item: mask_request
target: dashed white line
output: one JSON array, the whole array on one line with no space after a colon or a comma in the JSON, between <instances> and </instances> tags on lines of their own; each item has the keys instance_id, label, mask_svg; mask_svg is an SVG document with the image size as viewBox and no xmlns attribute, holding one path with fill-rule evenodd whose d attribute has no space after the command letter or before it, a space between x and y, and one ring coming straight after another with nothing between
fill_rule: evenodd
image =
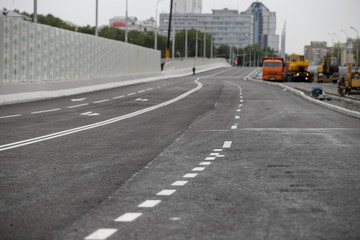
<instances>
[{"instance_id":1,"label":"dashed white line","mask_svg":"<svg viewBox=\"0 0 360 240\"><path fill-rule=\"evenodd\" d=\"M117 229L109 228L101 228L103 229L99 229L94 232L86 237L85 236L85 240L104 240L106 239L118 231Z\"/></svg>"},{"instance_id":2,"label":"dashed white line","mask_svg":"<svg viewBox=\"0 0 360 240\"><path fill-rule=\"evenodd\" d=\"M126 213L114 220L116 222L132 222L134 221L142 215L142 213Z\"/></svg>"},{"instance_id":3,"label":"dashed white line","mask_svg":"<svg viewBox=\"0 0 360 240\"><path fill-rule=\"evenodd\" d=\"M220 157L224 157L224 155L220 155L220 153L211 153L210 156Z\"/></svg>"},{"instance_id":4,"label":"dashed white line","mask_svg":"<svg viewBox=\"0 0 360 240\"><path fill-rule=\"evenodd\" d=\"M83 101L87 99L88 98L81 98L77 99L71 99L71 101L75 102L79 101Z\"/></svg>"},{"instance_id":5,"label":"dashed white line","mask_svg":"<svg viewBox=\"0 0 360 240\"><path fill-rule=\"evenodd\" d=\"M124 96L126 95L122 95L120 96L115 97L112 99L118 99L126 97Z\"/></svg>"},{"instance_id":6,"label":"dashed white line","mask_svg":"<svg viewBox=\"0 0 360 240\"><path fill-rule=\"evenodd\" d=\"M237 109L237 112L241 112L241 109Z\"/></svg>"},{"instance_id":7,"label":"dashed white line","mask_svg":"<svg viewBox=\"0 0 360 240\"><path fill-rule=\"evenodd\" d=\"M67 108L71 108L69 109L80 107L89 105L87 104L89 103L85 103L83 104L75 105L67 107Z\"/></svg>"},{"instance_id":8,"label":"dashed white line","mask_svg":"<svg viewBox=\"0 0 360 240\"><path fill-rule=\"evenodd\" d=\"M146 91L150 91L154 89L153 88L150 88L146 89Z\"/></svg>"},{"instance_id":9,"label":"dashed white line","mask_svg":"<svg viewBox=\"0 0 360 240\"><path fill-rule=\"evenodd\" d=\"M243 100L240 100L240 102L243 102Z\"/></svg>"},{"instance_id":10,"label":"dashed white line","mask_svg":"<svg viewBox=\"0 0 360 240\"><path fill-rule=\"evenodd\" d=\"M36 114L45 113L57 111L61 110L61 108L57 108L55 109L43 110L41 111L31 112L31 114Z\"/></svg>"},{"instance_id":11,"label":"dashed white line","mask_svg":"<svg viewBox=\"0 0 360 240\"><path fill-rule=\"evenodd\" d=\"M244 105L240 104L239 103L239 107L242 107Z\"/></svg>"},{"instance_id":12,"label":"dashed white line","mask_svg":"<svg viewBox=\"0 0 360 240\"><path fill-rule=\"evenodd\" d=\"M235 119L240 119L240 116L235 116Z\"/></svg>"},{"instance_id":13,"label":"dashed white line","mask_svg":"<svg viewBox=\"0 0 360 240\"><path fill-rule=\"evenodd\" d=\"M199 174L195 173L189 173L187 174L186 174L182 177L185 178L194 178Z\"/></svg>"},{"instance_id":14,"label":"dashed white line","mask_svg":"<svg viewBox=\"0 0 360 240\"><path fill-rule=\"evenodd\" d=\"M211 162L201 162L199 165L207 166L211 164Z\"/></svg>"},{"instance_id":15,"label":"dashed white line","mask_svg":"<svg viewBox=\"0 0 360 240\"><path fill-rule=\"evenodd\" d=\"M232 127L230 128L234 130L238 128L237 127L236 125L232 125L234 126L230 126Z\"/></svg>"},{"instance_id":16,"label":"dashed white line","mask_svg":"<svg viewBox=\"0 0 360 240\"><path fill-rule=\"evenodd\" d=\"M145 92L145 90L141 90L136 93L141 93Z\"/></svg>"},{"instance_id":17,"label":"dashed white line","mask_svg":"<svg viewBox=\"0 0 360 240\"><path fill-rule=\"evenodd\" d=\"M106 102L110 100L111 99L103 99L105 100L101 100L93 102L95 104Z\"/></svg>"},{"instance_id":18,"label":"dashed white line","mask_svg":"<svg viewBox=\"0 0 360 240\"><path fill-rule=\"evenodd\" d=\"M176 192L176 190L172 189L166 189L164 190L163 190L157 193L156 195L161 196L169 196Z\"/></svg>"},{"instance_id":19,"label":"dashed white line","mask_svg":"<svg viewBox=\"0 0 360 240\"><path fill-rule=\"evenodd\" d=\"M212 151L217 152L222 152L224 150L222 149L215 149Z\"/></svg>"},{"instance_id":20,"label":"dashed white line","mask_svg":"<svg viewBox=\"0 0 360 240\"><path fill-rule=\"evenodd\" d=\"M21 114L17 114L15 115L1 116L0 119L11 118L23 116Z\"/></svg>"},{"instance_id":21,"label":"dashed white line","mask_svg":"<svg viewBox=\"0 0 360 240\"><path fill-rule=\"evenodd\" d=\"M187 181L177 181L171 184L173 186L183 186L187 184L189 182Z\"/></svg>"},{"instance_id":22,"label":"dashed white line","mask_svg":"<svg viewBox=\"0 0 360 240\"><path fill-rule=\"evenodd\" d=\"M223 148L230 148L232 144L232 141L225 141L223 145Z\"/></svg>"},{"instance_id":23,"label":"dashed white line","mask_svg":"<svg viewBox=\"0 0 360 240\"><path fill-rule=\"evenodd\" d=\"M160 203L162 201L160 200L147 200L142 203L138 205L138 207L143 208L150 208L154 207Z\"/></svg>"},{"instance_id":24,"label":"dashed white line","mask_svg":"<svg viewBox=\"0 0 360 240\"><path fill-rule=\"evenodd\" d=\"M205 160L215 160L215 157L206 157Z\"/></svg>"},{"instance_id":25,"label":"dashed white line","mask_svg":"<svg viewBox=\"0 0 360 240\"><path fill-rule=\"evenodd\" d=\"M127 96L131 96L137 94L134 92L132 93L127 94Z\"/></svg>"},{"instance_id":26,"label":"dashed white line","mask_svg":"<svg viewBox=\"0 0 360 240\"><path fill-rule=\"evenodd\" d=\"M196 167L191 170L193 171L202 171L206 168L204 167Z\"/></svg>"}]
</instances>

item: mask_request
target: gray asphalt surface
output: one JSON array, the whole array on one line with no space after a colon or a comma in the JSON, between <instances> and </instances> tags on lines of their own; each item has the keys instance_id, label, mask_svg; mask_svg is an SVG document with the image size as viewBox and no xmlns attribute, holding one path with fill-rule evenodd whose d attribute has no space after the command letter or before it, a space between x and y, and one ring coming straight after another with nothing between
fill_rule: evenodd
<instances>
[{"instance_id":1,"label":"gray asphalt surface","mask_svg":"<svg viewBox=\"0 0 360 240\"><path fill-rule=\"evenodd\" d=\"M318 106L279 88L258 82L245 81L244 77L254 70L249 68L231 68L215 70L194 76L138 85L66 98L0 107L0 231L0 239L360 239L360 165L359 158L360 120ZM197 87L196 77L203 85L199 90L172 104L124 120L36 143L2 151L5 144L42 136L111 119L161 104ZM184 186L172 185L178 181L188 181ZM166 195L156 195L163 190L173 190ZM38 113L45 110L53 111Z\"/></svg>"}]
</instances>

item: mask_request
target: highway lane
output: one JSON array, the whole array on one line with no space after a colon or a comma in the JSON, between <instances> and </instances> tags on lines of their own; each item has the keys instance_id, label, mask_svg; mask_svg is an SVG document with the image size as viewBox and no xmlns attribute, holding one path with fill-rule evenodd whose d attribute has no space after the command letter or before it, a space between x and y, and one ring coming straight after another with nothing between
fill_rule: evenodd
<instances>
[{"instance_id":1,"label":"highway lane","mask_svg":"<svg viewBox=\"0 0 360 240\"><path fill-rule=\"evenodd\" d=\"M359 237L359 163L356 156L359 156L358 140L360 135L359 120L317 106L274 86L243 80L253 69L232 68L218 70L185 78L166 81L167 85L140 96L131 95L116 102L109 101L64 113L61 121L55 125L59 130L95 122L97 117L102 120L148 107L173 98L196 87L195 78L199 77L202 88L178 102L144 114L109 125L67 136L6 151L0 152L1 160L1 213L0 228L5 239L284 239L355 239ZM40 133L49 133L53 125L51 118L57 118L57 112L47 112L48 118L39 124L44 130L31 130L25 137L32 137ZM146 87L141 84L125 89L117 89L113 96L140 91ZM97 116L81 116L82 110L101 113ZM62 103L45 105L48 109L66 106ZM138 97L150 100L146 102L133 102ZM110 95L106 91L101 94L96 100ZM157 83L151 83L149 87L157 87Z\"/></svg>"}]
</instances>

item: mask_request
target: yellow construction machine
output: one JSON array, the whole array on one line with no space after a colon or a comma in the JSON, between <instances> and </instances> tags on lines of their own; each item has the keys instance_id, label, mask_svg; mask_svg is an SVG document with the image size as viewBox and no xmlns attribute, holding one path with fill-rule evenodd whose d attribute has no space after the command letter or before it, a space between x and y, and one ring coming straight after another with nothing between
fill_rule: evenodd
<instances>
[{"instance_id":1,"label":"yellow construction machine","mask_svg":"<svg viewBox=\"0 0 360 240\"><path fill-rule=\"evenodd\" d=\"M313 79L313 74L307 71L308 65L309 67L309 61L305 60L303 55L293 54L290 55L290 60L286 65L286 72L287 80L290 81L302 81L311 82Z\"/></svg>"},{"instance_id":2,"label":"yellow construction machine","mask_svg":"<svg viewBox=\"0 0 360 240\"><path fill-rule=\"evenodd\" d=\"M337 82L338 90L339 95L344 96L345 94L349 94L352 90L355 90L360 91L360 73L357 69L357 71L352 71L351 64L349 64L347 69L347 73L346 77L342 76L340 80Z\"/></svg>"},{"instance_id":3,"label":"yellow construction machine","mask_svg":"<svg viewBox=\"0 0 360 240\"><path fill-rule=\"evenodd\" d=\"M337 82L339 79L339 66L338 61L336 57L330 57L330 56L327 52L325 56L324 55L324 60L322 64L318 66L317 67L317 81L320 82L330 82L337 83Z\"/></svg>"}]
</instances>

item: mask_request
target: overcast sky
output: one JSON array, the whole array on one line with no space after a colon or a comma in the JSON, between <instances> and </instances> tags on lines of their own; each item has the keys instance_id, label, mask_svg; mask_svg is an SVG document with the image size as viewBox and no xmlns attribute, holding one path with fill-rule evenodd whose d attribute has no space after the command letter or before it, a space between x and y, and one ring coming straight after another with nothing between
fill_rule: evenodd
<instances>
[{"instance_id":1,"label":"overcast sky","mask_svg":"<svg viewBox=\"0 0 360 240\"><path fill-rule=\"evenodd\" d=\"M304 46L310 44L311 41L327 41L329 47L332 45L332 39L329 33L336 33L339 37L341 42L345 41L346 35L340 30L342 29L347 33L349 37L356 38L356 32L349 27L353 26L360 32L360 0L261 0L271 11L276 12L277 18L277 32L279 35L286 20L286 53L294 53L303 54L304 50ZM38 14L45 14L51 13L55 16L82 26L87 24L95 26L95 6L96 0L38 0ZM126 0L99 0L99 25L107 25L113 16L125 16L125 10ZM128 0L128 12L129 16L135 16L140 20L144 20L155 16L157 0ZM255 1L249 0L203 0L203 13L211 13L211 9L224 9L222 8L236 9L240 11L244 11ZM0 7L4 7L10 10L17 9L31 13L33 12L33 0L0 0ZM170 0L160 0L158 7L158 12L169 12ZM336 36L333 40L337 41Z\"/></svg>"}]
</instances>

